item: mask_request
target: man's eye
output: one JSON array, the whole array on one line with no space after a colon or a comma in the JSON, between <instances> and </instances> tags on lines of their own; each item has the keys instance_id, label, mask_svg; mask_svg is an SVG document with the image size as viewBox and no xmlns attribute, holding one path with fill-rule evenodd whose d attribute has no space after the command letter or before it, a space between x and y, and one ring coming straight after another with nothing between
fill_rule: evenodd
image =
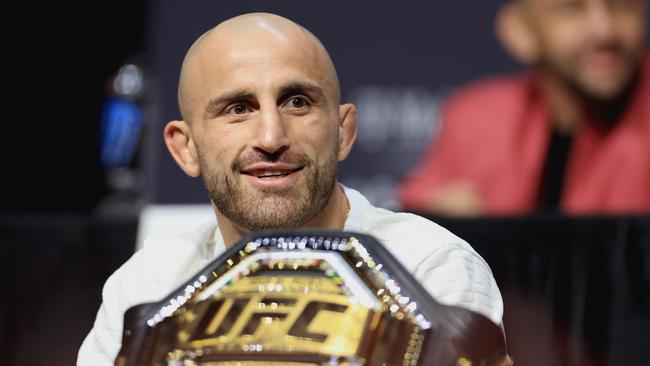
<instances>
[{"instance_id":1,"label":"man's eye","mask_svg":"<svg viewBox=\"0 0 650 366\"><path fill-rule=\"evenodd\" d=\"M245 105L241 104L237 104L233 106L229 108L228 107L227 113L239 114L243 114L247 112L247 109Z\"/></svg>"},{"instance_id":2,"label":"man's eye","mask_svg":"<svg viewBox=\"0 0 650 366\"><path fill-rule=\"evenodd\" d=\"M303 108L307 106L308 104L307 100L303 97L292 97L289 101L288 105L292 108Z\"/></svg>"}]
</instances>

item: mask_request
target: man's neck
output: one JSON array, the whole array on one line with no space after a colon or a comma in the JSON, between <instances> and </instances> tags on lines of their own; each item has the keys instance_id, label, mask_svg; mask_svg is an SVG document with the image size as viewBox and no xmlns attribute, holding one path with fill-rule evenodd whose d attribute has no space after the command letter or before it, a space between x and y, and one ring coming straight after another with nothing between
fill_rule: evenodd
<instances>
[{"instance_id":1,"label":"man's neck","mask_svg":"<svg viewBox=\"0 0 650 366\"><path fill-rule=\"evenodd\" d=\"M349 211L349 201L340 185L336 184L331 196L324 208L313 218L301 227L314 227L333 230L343 230ZM224 242L226 248L229 248L251 231L234 223L220 212L213 203L213 206Z\"/></svg>"},{"instance_id":2,"label":"man's neck","mask_svg":"<svg viewBox=\"0 0 650 366\"><path fill-rule=\"evenodd\" d=\"M540 72L540 86L549 109L549 116L553 129L563 136L571 136L580 128L584 120L585 114L584 106L582 100L572 88L568 86L566 82L556 75L551 71L542 69Z\"/></svg>"}]
</instances>

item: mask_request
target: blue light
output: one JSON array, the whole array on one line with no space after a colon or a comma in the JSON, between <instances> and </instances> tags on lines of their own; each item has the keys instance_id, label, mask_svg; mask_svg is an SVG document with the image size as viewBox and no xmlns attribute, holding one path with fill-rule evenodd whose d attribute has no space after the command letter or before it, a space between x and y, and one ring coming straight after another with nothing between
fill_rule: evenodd
<instances>
[{"instance_id":1,"label":"blue light","mask_svg":"<svg viewBox=\"0 0 650 366\"><path fill-rule=\"evenodd\" d=\"M124 167L128 166L132 159L138 143L139 139L142 122L142 109L135 103L124 99L112 98L106 101L103 107L101 126L101 156L102 164L106 167Z\"/></svg>"}]
</instances>

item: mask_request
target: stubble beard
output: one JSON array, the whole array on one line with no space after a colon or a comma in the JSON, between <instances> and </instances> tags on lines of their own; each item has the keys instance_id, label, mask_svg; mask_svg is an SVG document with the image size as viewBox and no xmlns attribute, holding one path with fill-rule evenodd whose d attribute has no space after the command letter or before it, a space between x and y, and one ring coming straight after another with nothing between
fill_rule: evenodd
<instances>
[{"instance_id":1,"label":"stubble beard","mask_svg":"<svg viewBox=\"0 0 650 366\"><path fill-rule=\"evenodd\" d=\"M304 167L298 174L302 175L295 186L284 189L263 189L246 186L240 176L239 169L241 162L234 163L228 173L210 168L203 156L199 152L199 160L203 174L204 184L212 201L220 212L236 225L250 231L256 231L270 229L302 227L324 209L334 190L336 182L337 155L335 150L324 162L318 165L311 159L305 155L286 154L276 161L286 162L300 165ZM254 159L258 160L262 157L253 158L249 156L247 163Z\"/></svg>"},{"instance_id":2,"label":"stubble beard","mask_svg":"<svg viewBox=\"0 0 650 366\"><path fill-rule=\"evenodd\" d=\"M587 76L583 74L582 69L583 60L589 57L589 53L595 51L591 49L585 49L564 60L560 60L546 57L542 60L542 64L548 69L560 77L566 85L584 101L590 104L606 104L615 102L626 93L632 84L638 72L642 57L642 53L637 52L625 49L620 45L612 45L613 50L618 53L620 60L623 65L621 70L615 78L615 86L610 90L606 92L601 91Z\"/></svg>"}]
</instances>

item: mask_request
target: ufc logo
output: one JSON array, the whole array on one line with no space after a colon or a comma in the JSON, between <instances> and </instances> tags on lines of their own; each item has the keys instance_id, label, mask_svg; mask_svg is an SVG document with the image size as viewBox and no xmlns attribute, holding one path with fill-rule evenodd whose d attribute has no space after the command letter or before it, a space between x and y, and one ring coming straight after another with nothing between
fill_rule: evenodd
<instances>
[{"instance_id":1,"label":"ufc logo","mask_svg":"<svg viewBox=\"0 0 650 366\"><path fill-rule=\"evenodd\" d=\"M230 342L249 341L267 336L287 335L296 337L303 341L324 343L327 339L329 334L316 332L311 332L307 329L317 316L331 317L336 315L331 313L345 313L349 306L339 302L347 302L343 295L343 301L335 302L312 296L306 295L297 298L285 297L274 297L259 295L248 298L228 298L208 304L199 322L189 338L189 342L226 337L222 340ZM328 296L330 297L341 298L338 296Z\"/></svg>"}]
</instances>

